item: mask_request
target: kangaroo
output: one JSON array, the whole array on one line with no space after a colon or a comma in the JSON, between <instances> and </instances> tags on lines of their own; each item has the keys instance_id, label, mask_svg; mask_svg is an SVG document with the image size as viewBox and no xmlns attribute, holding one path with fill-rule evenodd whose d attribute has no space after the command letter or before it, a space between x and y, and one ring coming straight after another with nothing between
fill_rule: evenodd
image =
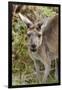
<instances>
[{"instance_id":1,"label":"kangaroo","mask_svg":"<svg viewBox=\"0 0 62 90\"><path fill-rule=\"evenodd\" d=\"M33 60L36 71L36 75L39 83L46 83L48 76L51 70L51 61L54 60L58 60L55 58L58 58L58 28L59 30L58 25L59 25L58 22L58 14L50 17L47 17L47 18L43 20L38 22L39 23L34 23L31 21L25 16L20 13L18 13L19 17L21 18L23 22L25 22L28 28L27 31L27 40L28 38L27 44L28 48L28 52L32 60ZM45 71L44 69L44 74L42 80L41 82L41 78L40 75L41 77L39 70L39 65L35 62L38 60L44 65ZM57 66L55 73L57 80L58 78L58 72L57 68L58 68Z\"/></svg>"}]
</instances>

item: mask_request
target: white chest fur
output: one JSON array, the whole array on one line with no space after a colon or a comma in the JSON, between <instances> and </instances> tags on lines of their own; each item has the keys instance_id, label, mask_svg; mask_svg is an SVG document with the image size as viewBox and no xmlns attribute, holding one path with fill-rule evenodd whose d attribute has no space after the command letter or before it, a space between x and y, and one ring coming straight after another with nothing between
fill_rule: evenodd
<instances>
[{"instance_id":1,"label":"white chest fur","mask_svg":"<svg viewBox=\"0 0 62 90\"><path fill-rule=\"evenodd\" d=\"M42 62L43 64L43 60L41 56L36 52L30 52L29 50L29 54L32 60L38 60Z\"/></svg>"},{"instance_id":2,"label":"white chest fur","mask_svg":"<svg viewBox=\"0 0 62 90\"><path fill-rule=\"evenodd\" d=\"M36 53L38 52L31 52L31 55L34 59L39 60L42 58Z\"/></svg>"}]
</instances>

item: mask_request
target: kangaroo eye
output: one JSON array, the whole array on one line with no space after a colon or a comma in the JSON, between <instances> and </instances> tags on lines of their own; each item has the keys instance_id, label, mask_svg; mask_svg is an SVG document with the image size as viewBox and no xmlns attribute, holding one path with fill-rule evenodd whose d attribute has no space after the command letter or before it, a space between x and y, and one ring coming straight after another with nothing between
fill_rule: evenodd
<instances>
[{"instance_id":1,"label":"kangaroo eye","mask_svg":"<svg viewBox=\"0 0 62 90\"><path fill-rule=\"evenodd\" d=\"M32 34L27 34L28 37L32 36L30 35Z\"/></svg>"},{"instance_id":2,"label":"kangaroo eye","mask_svg":"<svg viewBox=\"0 0 62 90\"><path fill-rule=\"evenodd\" d=\"M41 34L38 34L39 39L41 36Z\"/></svg>"}]
</instances>

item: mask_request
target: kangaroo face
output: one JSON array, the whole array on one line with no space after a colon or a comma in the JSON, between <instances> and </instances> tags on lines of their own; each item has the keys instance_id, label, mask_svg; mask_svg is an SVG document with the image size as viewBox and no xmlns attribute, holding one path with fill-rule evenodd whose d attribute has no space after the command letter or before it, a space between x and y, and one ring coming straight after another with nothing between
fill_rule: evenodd
<instances>
[{"instance_id":1,"label":"kangaroo face","mask_svg":"<svg viewBox=\"0 0 62 90\"><path fill-rule=\"evenodd\" d=\"M28 46L30 50L30 51L34 52L37 51L37 50L42 43L42 32L35 30L37 29L31 29L33 30L28 30L27 35L28 42Z\"/></svg>"}]
</instances>

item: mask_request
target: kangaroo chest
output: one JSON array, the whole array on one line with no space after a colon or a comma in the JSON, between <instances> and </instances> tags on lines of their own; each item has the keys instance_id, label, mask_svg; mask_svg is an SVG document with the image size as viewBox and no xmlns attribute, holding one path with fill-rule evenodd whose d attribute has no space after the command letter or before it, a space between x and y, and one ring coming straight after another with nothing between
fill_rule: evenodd
<instances>
[{"instance_id":1,"label":"kangaroo chest","mask_svg":"<svg viewBox=\"0 0 62 90\"><path fill-rule=\"evenodd\" d=\"M44 63L44 61L42 57L36 52L29 52L29 54L32 60L38 60L42 63Z\"/></svg>"},{"instance_id":2,"label":"kangaroo chest","mask_svg":"<svg viewBox=\"0 0 62 90\"><path fill-rule=\"evenodd\" d=\"M35 59L37 60L41 60L40 54L39 56L37 53L38 52L31 52L31 56Z\"/></svg>"}]
</instances>

